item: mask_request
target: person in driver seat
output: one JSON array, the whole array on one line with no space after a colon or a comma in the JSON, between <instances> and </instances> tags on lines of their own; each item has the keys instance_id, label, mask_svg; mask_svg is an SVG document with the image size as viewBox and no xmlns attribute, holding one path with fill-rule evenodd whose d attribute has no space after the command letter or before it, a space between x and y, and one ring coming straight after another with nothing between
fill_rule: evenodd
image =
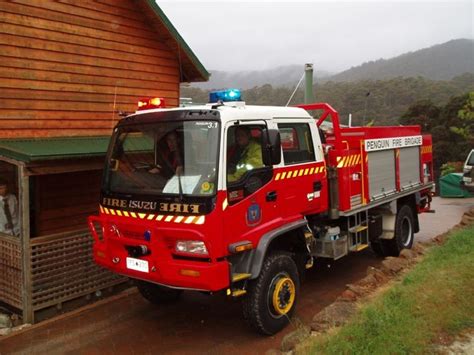
<instances>
[{"instance_id":1,"label":"person in driver seat","mask_svg":"<svg viewBox=\"0 0 474 355\"><path fill-rule=\"evenodd\" d=\"M180 175L183 173L183 153L182 149L178 135L175 131L171 131L165 136L166 150L165 152L162 152L162 160L163 166L158 164L154 168L150 170L151 173L156 174L160 173L167 176L168 179L175 174Z\"/></svg>"},{"instance_id":2,"label":"person in driver seat","mask_svg":"<svg viewBox=\"0 0 474 355\"><path fill-rule=\"evenodd\" d=\"M245 126L240 126L235 129L235 140L236 144L228 151L228 173L227 178L229 183L234 182L239 180L247 171L258 168L263 167L262 150L260 143L251 137L251 132L249 128Z\"/></svg>"}]
</instances>

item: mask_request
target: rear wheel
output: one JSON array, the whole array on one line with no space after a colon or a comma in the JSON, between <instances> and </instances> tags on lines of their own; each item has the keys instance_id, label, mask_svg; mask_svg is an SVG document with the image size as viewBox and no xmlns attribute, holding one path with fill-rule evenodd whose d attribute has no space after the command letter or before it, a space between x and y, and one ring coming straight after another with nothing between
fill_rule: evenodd
<instances>
[{"instance_id":1,"label":"rear wheel","mask_svg":"<svg viewBox=\"0 0 474 355\"><path fill-rule=\"evenodd\" d=\"M377 254L381 256L398 256L402 249L409 249L412 247L414 240L414 220L412 208L408 205L403 205L398 211L396 216L394 238L392 239L381 239L371 244L372 250Z\"/></svg>"},{"instance_id":2,"label":"rear wheel","mask_svg":"<svg viewBox=\"0 0 474 355\"><path fill-rule=\"evenodd\" d=\"M377 241L371 242L370 247L371 245L371 248L374 252L376 254L379 256L388 256L389 254L387 250L387 248L384 242L386 241L382 240L379 240Z\"/></svg>"},{"instance_id":3,"label":"rear wheel","mask_svg":"<svg viewBox=\"0 0 474 355\"><path fill-rule=\"evenodd\" d=\"M391 255L398 256L402 249L409 249L412 247L414 239L414 221L412 209L409 205L403 205L398 211L396 219L395 228L395 237L387 242L389 242L388 244Z\"/></svg>"},{"instance_id":4,"label":"rear wheel","mask_svg":"<svg viewBox=\"0 0 474 355\"><path fill-rule=\"evenodd\" d=\"M151 283L139 280L136 280L136 284L139 291L142 296L150 302L154 304L160 304L173 302L178 300L183 290L174 289Z\"/></svg>"},{"instance_id":5,"label":"rear wheel","mask_svg":"<svg viewBox=\"0 0 474 355\"><path fill-rule=\"evenodd\" d=\"M280 252L272 254L265 259L262 269L258 278L251 283L248 288L248 294L244 300L243 307L243 311L244 317L249 325L260 333L267 335L271 335L276 333L285 327L289 322L290 318L294 312L299 291L299 279L297 267L294 261L288 253Z\"/></svg>"}]
</instances>

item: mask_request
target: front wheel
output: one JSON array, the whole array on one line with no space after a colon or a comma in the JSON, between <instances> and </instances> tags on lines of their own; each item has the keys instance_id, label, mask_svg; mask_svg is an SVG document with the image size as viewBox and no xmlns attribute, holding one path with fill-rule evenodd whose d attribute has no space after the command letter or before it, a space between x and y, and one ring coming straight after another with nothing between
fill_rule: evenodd
<instances>
[{"instance_id":1,"label":"front wheel","mask_svg":"<svg viewBox=\"0 0 474 355\"><path fill-rule=\"evenodd\" d=\"M299 291L299 278L297 266L294 261L288 253L280 252L272 254L265 259L262 269L258 278L252 281L248 288L248 294L244 300L243 305L243 314L245 319L250 326L259 332L265 335L273 335L285 327L294 312Z\"/></svg>"}]
</instances>

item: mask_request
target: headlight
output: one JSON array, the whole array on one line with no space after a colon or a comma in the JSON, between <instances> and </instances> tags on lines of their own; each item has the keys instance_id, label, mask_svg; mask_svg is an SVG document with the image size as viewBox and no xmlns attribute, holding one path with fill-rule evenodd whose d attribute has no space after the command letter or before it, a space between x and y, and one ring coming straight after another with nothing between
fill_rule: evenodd
<instances>
[{"instance_id":1,"label":"headlight","mask_svg":"<svg viewBox=\"0 0 474 355\"><path fill-rule=\"evenodd\" d=\"M185 253L201 255L208 255L208 252L205 243L201 241L189 240L182 240L176 242L175 251L179 253Z\"/></svg>"}]
</instances>

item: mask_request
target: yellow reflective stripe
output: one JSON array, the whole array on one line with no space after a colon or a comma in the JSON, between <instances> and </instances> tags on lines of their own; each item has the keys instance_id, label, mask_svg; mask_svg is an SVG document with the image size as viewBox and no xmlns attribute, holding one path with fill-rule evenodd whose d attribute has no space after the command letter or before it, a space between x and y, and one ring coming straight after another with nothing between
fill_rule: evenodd
<instances>
[{"instance_id":1,"label":"yellow reflective stripe","mask_svg":"<svg viewBox=\"0 0 474 355\"><path fill-rule=\"evenodd\" d=\"M164 217L163 215L158 215L156 219L157 221L161 221Z\"/></svg>"},{"instance_id":2,"label":"yellow reflective stripe","mask_svg":"<svg viewBox=\"0 0 474 355\"><path fill-rule=\"evenodd\" d=\"M131 217L136 218L137 218L137 216L135 212L130 212Z\"/></svg>"},{"instance_id":3,"label":"yellow reflective stripe","mask_svg":"<svg viewBox=\"0 0 474 355\"><path fill-rule=\"evenodd\" d=\"M110 213L113 215L115 215L115 211L112 209L110 209Z\"/></svg>"},{"instance_id":4,"label":"yellow reflective stripe","mask_svg":"<svg viewBox=\"0 0 474 355\"><path fill-rule=\"evenodd\" d=\"M304 172L304 169L300 169L298 176L302 176Z\"/></svg>"},{"instance_id":5,"label":"yellow reflective stripe","mask_svg":"<svg viewBox=\"0 0 474 355\"><path fill-rule=\"evenodd\" d=\"M118 216L122 216L122 212L120 210L116 210L116 212Z\"/></svg>"},{"instance_id":6,"label":"yellow reflective stripe","mask_svg":"<svg viewBox=\"0 0 474 355\"><path fill-rule=\"evenodd\" d=\"M276 177L275 178L276 182L277 181L280 179L281 173L277 173Z\"/></svg>"},{"instance_id":7,"label":"yellow reflective stripe","mask_svg":"<svg viewBox=\"0 0 474 355\"><path fill-rule=\"evenodd\" d=\"M304 175L308 175L309 169L310 168L306 168L304 171Z\"/></svg>"},{"instance_id":8,"label":"yellow reflective stripe","mask_svg":"<svg viewBox=\"0 0 474 355\"><path fill-rule=\"evenodd\" d=\"M100 204L99 206L100 212L103 213L104 213L104 210L102 206Z\"/></svg>"},{"instance_id":9,"label":"yellow reflective stripe","mask_svg":"<svg viewBox=\"0 0 474 355\"><path fill-rule=\"evenodd\" d=\"M227 197L223 202L222 207L223 212L228 206L228 202Z\"/></svg>"},{"instance_id":10,"label":"yellow reflective stripe","mask_svg":"<svg viewBox=\"0 0 474 355\"><path fill-rule=\"evenodd\" d=\"M355 163L357 156L355 155L351 155L351 157L350 161L349 166L351 166L355 165Z\"/></svg>"},{"instance_id":11,"label":"yellow reflective stripe","mask_svg":"<svg viewBox=\"0 0 474 355\"><path fill-rule=\"evenodd\" d=\"M311 167L310 170L309 174L312 175L314 171L314 167Z\"/></svg>"},{"instance_id":12,"label":"yellow reflective stripe","mask_svg":"<svg viewBox=\"0 0 474 355\"><path fill-rule=\"evenodd\" d=\"M205 221L205 216L199 216L196 222L195 223L195 224L202 225Z\"/></svg>"},{"instance_id":13,"label":"yellow reflective stripe","mask_svg":"<svg viewBox=\"0 0 474 355\"><path fill-rule=\"evenodd\" d=\"M129 217L129 213L127 211L123 211L124 216Z\"/></svg>"},{"instance_id":14,"label":"yellow reflective stripe","mask_svg":"<svg viewBox=\"0 0 474 355\"><path fill-rule=\"evenodd\" d=\"M176 223L180 223L184 218L184 216L180 216L176 217L176 218L174 222Z\"/></svg>"},{"instance_id":15,"label":"yellow reflective stripe","mask_svg":"<svg viewBox=\"0 0 474 355\"><path fill-rule=\"evenodd\" d=\"M283 172L281 178L281 179L285 179L286 173L287 172Z\"/></svg>"},{"instance_id":16,"label":"yellow reflective stripe","mask_svg":"<svg viewBox=\"0 0 474 355\"><path fill-rule=\"evenodd\" d=\"M191 216L187 217L184 223L187 224L189 224L193 222L195 218L194 216Z\"/></svg>"},{"instance_id":17,"label":"yellow reflective stripe","mask_svg":"<svg viewBox=\"0 0 474 355\"><path fill-rule=\"evenodd\" d=\"M106 214L110 214L109 210L107 209L109 208L104 207L104 210Z\"/></svg>"},{"instance_id":18,"label":"yellow reflective stripe","mask_svg":"<svg viewBox=\"0 0 474 355\"><path fill-rule=\"evenodd\" d=\"M142 213L138 213L138 215L140 219L144 219L147 215L148 214Z\"/></svg>"},{"instance_id":19,"label":"yellow reflective stripe","mask_svg":"<svg viewBox=\"0 0 474 355\"><path fill-rule=\"evenodd\" d=\"M173 216L166 216L165 221L166 222L170 222L173 218Z\"/></svg>"},{"instance_id":20,"label":"yellow reflective stripe","mask_svg":"<svg viewBox=\"0 0 474 355\"><path fill-rule=\"evenodd\" d=\"M341 168L343 167L345 163L346 157L338 157L337 162L338 160L337 168Z\"/></svg>"},{"instance_id":21,"label":"yellow reflective stripe","mask_svg":"<svg viewBox=\"0 0 474 355\"><path fill-rule=\"evenodd\" d=\"M148 215L147 219L150 220L154 219L155 217L155 215L153 214L149 214L151 215Z\"/></svg>"}]
</instances>

